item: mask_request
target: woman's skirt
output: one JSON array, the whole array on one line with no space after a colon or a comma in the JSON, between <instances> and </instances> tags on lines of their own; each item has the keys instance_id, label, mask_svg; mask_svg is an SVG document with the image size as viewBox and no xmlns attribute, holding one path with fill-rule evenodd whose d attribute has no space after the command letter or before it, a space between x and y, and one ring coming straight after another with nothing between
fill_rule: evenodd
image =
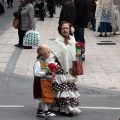
<instances>
[{"instance_id":1,"label":"woman's skirt","mask_svg":"<svg viewBox=\"0 0 120 120\"><path fill-rule=\"evenodd\" d=\"M75 84L76 79L75 78L68 75L69 76L65 75L57 75L56 77L56 81L57 82L53 83L54 96L55 96L54 103L54 107L57 108L58 108L58 110L62 113L71 114L69 113L78 114L81 112L77 107L79 104L79 100L78 102L77 97L81 96L80 95L78 92L77 86Z\"/></svg>"},{"instance_id":2,"label":"woman's skirt","mask_svg":"<svg viewBox=\"0 0 120 120\"><path fill-rule=\"evenodd\" d=\"M100 26L99 26L97 31L96 29L96 23L95 21L94 31L101 32L112 32L112 28L111 23L104 22L100 22Z\"/></svg>"}]
</instances>

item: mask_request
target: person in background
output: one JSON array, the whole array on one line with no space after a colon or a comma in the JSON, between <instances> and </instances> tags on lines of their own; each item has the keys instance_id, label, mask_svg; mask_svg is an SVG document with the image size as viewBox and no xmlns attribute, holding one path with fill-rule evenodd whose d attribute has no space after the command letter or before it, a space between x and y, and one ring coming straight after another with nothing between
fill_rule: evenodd
<instances>
[{"instance_id":1,"label":"person in background","mask_svg":"<svg viewBox=\"0 0 120 120\"><path fill-rule=\"evenodd\" d=\"M74 25L74 24L76 17L76 8L74 2L71 0L65 0L60 13L59 22L60 23L63 21L68 21L73 27Z\"/></svg>"},{"instance_id":2,"label":"person in background","mask_svg":"<svg viewBox=\"0 0 120 120\"><path fill-rule=\"evenodd\" d=\"M114 16L115 18L114 13L115 15L113 5L113 0L98 0L96 11L95 16L95 30L96 32L100 32L100 36L99 34L100 37L103 36L103 32L104 34L104 36L107 37L107 32L112 32L113 26L114 28L113 22L114 24Z\"/></svg>"},{"instance_id":3,"label":"person in background","mask_svg":"<svg viewBox=\"0 0 120 120\"><path fill-rule=\"evenodd\" d=\"M33 69L34 77L34 81L33 90L34 98L38 104L37 114L38 118L39 116L50 117L56 116L55 114L49 111L48 103L50 104L54 102L54 98L52 89L52 80L49 80L50 72L48 69L48 64L47 60L50 56L50 47L47 45L43 44L39 46L37 50L37 60L34 65ZM45 88L47 84L47 83L44 84L44 86L42 86L42 82L46 82L46 81L50 81L49 82L51 85L48 87L47 85L47 89L49 89L49 92L46 92L44 88L43 90L43 87ZM44 97L45 95L48 100L46 101L44 101ZM47 97L48 95L48 99Z\"/></svg>"},{"instance_id":4,"label":"person in background","mask_svg":"<svg viewBox=\"0 0 120 120\"><path fill-rule=\"evenodd\" d=\"M76 13L75 28L75 33L74 31L75 40L80 42L84 44L85 44L84 32L86 27L87 27L88 23L89 14L88 10L89 12L89 4L88 0L76 0L74 1L76 8ZM85 61L85 49L83 49L82 54L82 60Z\"/></svg>"},{"instance_id":5,"label":"person in background","mask_svg":"<svg viewBox=\"0 0 120 120\"><path fill-rule=\"evenodd\" d=\"M38 3L39 11L39 15L40 19L38 20L43 21L44 21L44 0L37 0L36 3L37 5Z\"/></svg>"},{"instance_id":6,"label":"person in background","mask_svg":"<svg viewBox=\"0 0 120 120\"><path fill-rule=\"evenodd\" d=\"M34 14L34 8L32 4L31 5L31 0L20 0L20 1L22 4L22 8L20 12L19 13L20 17L19 18L20 22L18 30L19 42L19 43L14 46L28 48L29 49L30 48L31 50L32 46L30 46L26 47L28 46L23 46L23 38L25 35L25 33L29 30L33 30L31 29L35 30Z\"/></svg>"},{"instance_id":7,"label":"person in background","mask_svg":"<svg viewBox=\"0 0 120 120\"><path fill-rule=\"evenodd\" d=\"M2 0L0 0L0 14L6 13L5 12L4 8L3 4L4 4Z\"/></svg>"},{"instance_id":8,"label":"person in background","mask_svg":"<svg viewBox=\"0 0 120 120\"><path fill-rule=\"evenodd\" d=\"M60 36L56 38L56 39L53 43L51 47L51 60L53 57L53 61L57 63L57 69L55 77L56 81L57 82L53 82L53 89L55 94L54 108L56 108L57 107L59 112L61 113L65 113L67 115L72 116L75 114L80 114L81 111L76 107L79 105L79 101L77 99L80 95L78 92L77 86L75 84L77 78L78 77L73 75L71 70L72 66L72 61L77 59L75 58L78 57L81 55L81 52L76 52L76 48L75 46L76 42L73 36L70 35L71 31L71 25L70 23L66 21L62 21L59 25L58 27L58 31L60 35Z\"/></svg>"},{"instance_id":9,"label":"person in background","mask_svg":"<svg viewBox=\"0 0 120 120\"><path fill-rule=\"evenodd\" d=\"M8 8L13 7L13 6L12 3L13 5L13 0L7 0Z\"/></svg>"},{"instance_id":10,"label":"person in background","mask_svg":"<svg viewBox=\"0 0 120 120\"><path fill-rule=\"evenodd\" d=\"M54 0L46 0L48 9L50 16L50 18L53 18L54 8Z\"/></svg>"},{"instance_id":11,"label":"person in background","mask_svg":"<svg viewBox=\"0 0 120 120\"><path fill-rule=\"evenodd\" d=\"M93 30L94 26L95 18L96 4L96 1L95 3L96 0L90 0L89 9L89 23L90 21L92 23L92 27L89 29Z\"/></svg>"}]
</instances>

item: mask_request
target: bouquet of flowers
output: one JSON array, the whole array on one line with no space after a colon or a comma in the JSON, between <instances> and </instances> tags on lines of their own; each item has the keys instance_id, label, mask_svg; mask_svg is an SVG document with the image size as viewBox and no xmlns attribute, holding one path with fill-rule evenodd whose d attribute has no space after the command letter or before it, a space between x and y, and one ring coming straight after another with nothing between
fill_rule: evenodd
<instances>
[{"instance_id":1,"label":"bouquet of flowers","mask_svg":"<svg viewBox=\"0 0 120 120\"><path fill-rule=\"evenodd\" d=\"M85 50L85 44L81 42L76 42L76 52L81 52L81 60L86 61L84 60L85 58L85 54L84 56Z\"/></svg>"},{"instance_id":2,"label":"bouquet of flowers","mask_svg":"<svg viewBox=\"0 0 120 120\"><path fill-rule=\"evenodd\" d=\"M49 64L48 65L48 66L51 72L55 72L57 68L55 63L51 63Z\"/></svg>"},{"instance_id":3,"label":"bouquet of flowers","mask_svg":"<svg viewBox=\"0 0 120 120\"><path fill-rule=\"evenodd\" d=\"M55 63L49 63L48 66L49 70L51 71L53 80L55 80L55 73L57 68Z\"/></svg>"}]
</instances>

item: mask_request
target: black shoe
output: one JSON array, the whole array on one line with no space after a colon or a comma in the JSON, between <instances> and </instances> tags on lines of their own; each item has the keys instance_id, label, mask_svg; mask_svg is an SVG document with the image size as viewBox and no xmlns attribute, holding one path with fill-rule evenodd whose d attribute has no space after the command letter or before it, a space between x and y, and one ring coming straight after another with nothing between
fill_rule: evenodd
<instances>
[{"instance_id":1,"label":"black shoe","mask_svg":"<svg viewBox=\"0 0 120 120\"><path fill-rule=\"evenodd\" d=\"M107 37L107 34L105 34L105 37Z\"/></svg>"},{"instance_id":2,"label":"black shoe","mask_svg":"<svg viewBox=\"0 0 120 120\"><path fill-rule=\"evenodd\" d=\"M13 46L17 46L16 47L20 44L16 44Z\"/></svg>"},{"instance_id":3,"label":"black shoe","mask_svg":"<svg viewBox=\"0 0 120 120\"><path fill-rule=\"evenodd\" d=\"M21 44L17 44L14 46L19 47L25 47Z\"/></svg>"},{"instance_id":4,"label":"black shoe","mask_svg":"<svg viewBox=\"0 0 120 120\"><path fill-rule=\"evenodd\" d=\"M102 34L100 34L99 37L102 37Z\"/></svg>"},{"instance_id":5,"label":"black shoe","mask_svg":"<svg viewBox=\"0 0 120 120\"><path fill-rule=\"evenodd\" d=\"M115 33L113 33L113 35L118 35Z\"/></svg>"},{"instance_id":6,"label":"black shoe","mask_svg":"<svg viewBox=\"0 0 120 120\"><path fill-rule=\"evenodd\" d=\"M32 49L32 46L24 46L24 49Z\"/></svg>"},{"instance_id":7,"label":"black shoe","mask_svg":"<svg viewBox=\"0 0 120 120\"><path fill-rule=\"evenodd\" d=\"M37 110L37 112L36 116L39 117L45 117L45 113L42 112L42 110Z\"/></svg>"},{"instance_id":8,"label":"black shoe","mask_svg":"<svg viewBox=\"0 0 120 120\"><path fill-rule=\"evenodd\" d=\"M17 45L17 47L24 47L24 45Z\"/></svg>"},{"instance_id":9,"label":"black shoe","mask_svg":"<svg viewBox=\"0 0 120 120\"><path fill-rule=\"evenodd\" d=\"M10 8L10 6L9 6L6 8Z\"/></svg>"},{"instance_id":10,"label":"black shoe","mask_svg":"<svg viewBox=\"0 0 120 120\"><path fill-rule=\"evenodd\" d=\"M11 3L11 7L14 7L12 5Z\"/></svg>"},{"instance_id":11,"label":"black shoe","mask_svg":"<svg viewBox=\"0 0 120 120\"><path fill-rule=\"evenodd\" d=\"M51 18L53 18L53 16L48 17Z\"/></svg>"}]
</instances>

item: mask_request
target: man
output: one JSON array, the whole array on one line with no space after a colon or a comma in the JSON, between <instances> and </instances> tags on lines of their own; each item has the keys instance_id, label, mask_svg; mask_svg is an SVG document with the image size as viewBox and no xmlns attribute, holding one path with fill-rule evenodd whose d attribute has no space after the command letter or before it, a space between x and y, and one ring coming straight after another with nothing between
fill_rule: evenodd
<instances>
[{"instance_id":1,"label":"man","mask_svg":"<svg viewBox=\"0 0 120 120\"><path fill-rule=\"evenodd\" d=\"M65 0L62 8L60 14L59 23L63 21L68 21L73 27L74 25L74 24L76 16L76 8L74 2L71 0Z\"/></svg>"},{"instance_id":2,"label":"man","mask_svg":"<svg viewBox=\"0 0 120 120\"><path fill-rule=\"evenodd\" d=\"M84 34L84 30L88 23L88 18L89 4L88 0L76 0L74 1L76 8L76 15L75 26L75 30L74 34L76 41L77 41L81 42L85 44ZM81 51L84 52L81 54L83 54L82 58L84 58L81 60L85 61L85 57L84 54L85 50Z\"/></svg>"}]
</instances>

